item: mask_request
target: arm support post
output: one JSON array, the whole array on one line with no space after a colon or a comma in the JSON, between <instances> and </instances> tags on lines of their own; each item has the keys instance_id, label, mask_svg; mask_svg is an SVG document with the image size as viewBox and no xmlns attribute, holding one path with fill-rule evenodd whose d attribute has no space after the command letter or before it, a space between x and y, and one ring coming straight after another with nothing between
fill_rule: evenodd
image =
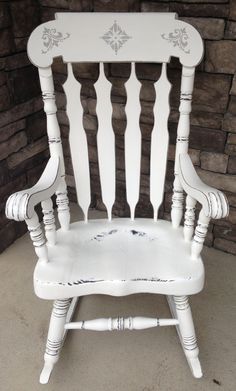
<instances>
[{"instance_id":1,"label":"arm support post","mask_svg":"<svg viewBox=\"0 0 236 391\"><path fill-rule=\"evenodd\" d=\"M173 192L171 216L172 222L173 227L179 227L183 214L183 207L184 199L183 188L180 181L179 176L179 153L187 153L188 149L188 144L190 128L190 119L192 96L193 87L195 71L195 67L189 67L183 66L182 69L181 88L180 105L179 110L180 114L177 131L176 151L175 156L175 165L174 170L175 176Z\"/></svg>"},{"instance_id":2,"label":"arm support post","mask_svg":"<svg viewBox=\"0 0 236 391\"><path fill-rule=\"evenodd\" d=\"M16 220L17 221L25 221L28 227L30 235L34 245L36 253L40 261L48 261L46 242L38 217L35 211L35 206L41 202L43 208L46 236L51 244L55 243L55 229L54 220L51 197L57 191L61 178L60 165L60 161L59 157L55 156L50 158L46 167L39 181L31 188L13 194L8 198L6 206L6 214L7 218Z\"/></svg>"},{"instance_id":3,"label":"arm support post","mask_svg":"<svg viewBox=\"0 0 236 391\"><path fill-rule=\"evenodd\" d=\"M228 202L224 194L220 191L207 185L201 180L196 171L188 154L186 153L179 154L179 178L181 185L187 194L187 201L186 208L187 208L185 221L184 234L186 240L190 240L193 232L193 226L194 210L197 200L202 206L194 236L191 252L193 259L197 259L200 255L207 232L208 225L211 218L218 219L226 217L229 213Z\"/></svg>"}]
</instances>

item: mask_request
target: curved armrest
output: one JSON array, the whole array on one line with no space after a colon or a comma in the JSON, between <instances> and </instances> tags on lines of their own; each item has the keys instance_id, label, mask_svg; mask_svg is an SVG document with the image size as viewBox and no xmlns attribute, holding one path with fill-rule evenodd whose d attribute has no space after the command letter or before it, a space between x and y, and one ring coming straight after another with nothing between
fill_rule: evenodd
<instances>
[{"instance_id":1,"label":"curved armrest","mask_svg":"<svg viewBox=\"0 0 236 391\"><path fill-rule=\"evenodd\" d=\"M224 194L220 191L214 188L207 185L201 180L196 171L188 154L179 154L179 174L180 182L182 186L186 193L196 200L202 205L205 215L212 218L217 219L228 216L229 211L228 202Z\"/></svg>"},{"instance_id":2,"label":"curved armrest","mask_svg":"<svg viewBox=\"0 0 236 391\"><path fill-rule=\"evenodd\" d=\"M7 218L17 220L15 221L20 221L31 218L34 212L34 207L39 203L48 199L54 194L58 187L61 177L60 161L59 157L55 156L50 158L44 170L42 175L36 185L28 189L12 194L8 199L6 205L5 211Z\"/></svg>"}]
</instances>

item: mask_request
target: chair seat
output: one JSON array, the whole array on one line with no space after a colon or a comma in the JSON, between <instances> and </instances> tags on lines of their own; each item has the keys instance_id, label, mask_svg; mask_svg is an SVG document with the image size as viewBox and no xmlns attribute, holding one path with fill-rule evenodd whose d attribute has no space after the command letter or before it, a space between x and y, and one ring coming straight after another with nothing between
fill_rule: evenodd
<instances>
[{"instance_id":1,"label":"chair seat","mask_svg":"<svg viewBox=\"0 0 236 391\"><path fill-rule=\"evenodd\" d=\"M110 222L103 219L91 220L87 223L81 221L71 224L69 231L57 230L57 244L53 246L48 246L49 258L49 263L37 262L34 274L34 282L35 292L39 297L47 299L59 299L91 294L107 294L115 296L121 296L136 293L155 293L177 295L187 295L197 293L203 288L204 278L204 268L201 257L197 260L190 260L190 243L184 241L182 227L173 228L170 222L161 220L156 222L151 219L137 219L133 221L124 218L120 219L116 218Z\"/></svg>"}]
</instances>

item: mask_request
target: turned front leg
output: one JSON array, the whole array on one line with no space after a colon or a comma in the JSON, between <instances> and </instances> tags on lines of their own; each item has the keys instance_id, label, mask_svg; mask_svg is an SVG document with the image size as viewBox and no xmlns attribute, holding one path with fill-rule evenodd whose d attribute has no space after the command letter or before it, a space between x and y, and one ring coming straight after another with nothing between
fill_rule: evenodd
<instances>
[{"instance_id":1,"label":"turned front leg","mask_svg":"<svg viewBox=\"0 0 236 391\"><path fill-rule=\"evenodd\" d=\"M191 310L187 296L173 296L173 299L175 307L177 318L179 322L178 326L179 335L183 349L189 365L194 377L198 378L202 376L202 372L200 363L198 358L199 350L197 345L197 341Z\"/></svg>"},{"instance_id":2,"label":"turned front leg","mask_svg":"<svg viewBox=\"0 0 236 391\"><path fill-rule=\"evenodd\" d=\"M67 318L67 314L71 303L71 299L65 299L61 300L56 300L54 303L50 321L45 354L44 356L45 364L40 376L40 383L44 384L48 382L50 375L54 365L58 361L61 348L63 344L64 334L64 328Z\"/></svg>"}]
</instances>

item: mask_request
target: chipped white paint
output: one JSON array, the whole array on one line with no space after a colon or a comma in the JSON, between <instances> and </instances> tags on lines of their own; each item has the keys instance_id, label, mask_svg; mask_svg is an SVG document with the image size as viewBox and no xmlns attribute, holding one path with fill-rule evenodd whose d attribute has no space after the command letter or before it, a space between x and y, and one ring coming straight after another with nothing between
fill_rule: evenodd
<instances>
[{"instance_id":1,"label":"chipped white paint","mask_svg":"<svg viewBox=\"0 0 236 391\"><path fill-rule=\"evenodd\" d=\"M228 202L224 194L220 191L212 187L207 185L201 180L196 171L192 163L190 156L186 153L182 153L179 157L179 179L182 186L186 193L190 195L194 199L198 201L203 207L204 212L207 217L217 219L222 218L227 216L229 212Z\"/></svg>"},{"instance_id":2,"label":"chipped white paint","mask_svg":"<svg viewBox=\"0 0 236 391\"><path fill-rule=\"evenodd\" d=\"M190 241L192 238L194 230L195 214L195 208L197 201L194 199L189 195L187 195L186 200L186 209L184 223L184 237L186 241Z\"/></svg>"},{"instance_id":3,"label":"chipped white paint","mask_svg":"<svg viewBox=\"0 0 236 391\"><path fill-rule=\"evenodd\" d=\"M118 317L116 318L103 318L84 321L68 323L65 325L65 329L75 329L97 331L110 331L117 330L115 331L134 330L139 330L157 327L177 325L179 320L173 319L161 319L157 318L137 317Z\"/></svg>"},{"instance_id":4,"label":"chipped white paint","mask_svg":"<svg viewBox=\"0 0 236 391\"><path fill-rule=\"evenodd\" d=\"M187 360L194 376L199 378L202 374L193 322L187 296L201 291L204 284L204 266L200 255L210 218L220 218L228 215L228 204L223 193L204 184L197 175L188 154L189 119L195 68L202 58L203 46L199 33L190 25L177 19L174 13L57 13L57 20L43 23L31 35L28 45L28 53L32 62L38 66L45 111L47 118L47 129L51 157L41 178L34 187L16 193L9 197L6 207L7 218L26 220L38 259L34 274L34 292L41 298L55 300L49 330L45 356L45 363L40 379L40 383L47 383L54 365L58 358L65 334L65 328L94 329L139 329L161 325L176 325ZM98 157L103 201L107 208L109 220L70 223L63 154L60 133L56 115L56 107L51 65L53 59L61 55L65 63L82 62L100 62L100 74L95 86L97 95L98 137ZM139 93L140 85L135 76L135 62L163 62L161 77L155 85L157 99L154 108L155 123L152 135L151 158L151 181L150 190L155 219L111 219L113 205L115 198L115 140L111 122L112 110L110 97L111 85L104 75L103 62L132 62L132 74L126 85L128 98L126 107L127 123L125 148L127 196L133 218L139 192L141 139L138 119L140 111ZM120 296L142 292L168 295L173 319L165 319L134 317L96 320L70 323L78 296L93 294L105 294ZM81 86L73 77L72 66L68 63L69 75L64 87L67 97L67 111L70 123L70 143L79 203L82 207L86 221L90 198L90 185L87 141L82 122L83 113L80 100ZM169 112L168 99L170 88L166 75L166 65L172 56L179 58L182 67L180 117L178 127L172 212L172 225L167 221L157 220L158 209L162 201L168 141L167 120ZM58 215L61 228L55 232L51 198L54 193L57 197ZM35 205L42 203L47 242L35 211ZM193 241L194 209L197 200L202 206ZM184 190L187 194L184 230L180 225L183 213Z\"/></svg>"},{"instance_id":5,"label":"chipped white paint","mask_svg":"<svg viewBox=\"0 0 236 391\"><path fill-rule=\"evenodd\" d=\"M54 245L55 245L56 241L56 230L54 214L53 209L53 204L51 198L48 198L50 199L41 202L42 209L43 215L43 220L45 228L45 235L47 239L49 244Z\"/></svg>"},{"instance_id":6,"label":"chipped white paint","mask_svg":"<svg viewBox=\"0 0 236 391\"><path fill-rule=\"evenodd\" d=\"M34 246L35 252L38 257L39 262L42 263L48 262L48 250L47 250L45 237L40 223L37 215L34 211L34 213L31 218L25 220L28 227L29 233Z\"/></svg>"},{"instance_id":7,"label":"chipped white paint","mask_svg":"<svg viewBox=\"0 0 236 391\"><path fill-rule=\"evenodd\" d=\"M188 149L189 136L190 128L190 117L192 97L193 86L194 82L195 68L193 67L188 67L182 66L181 89L180 104L179 108L180 114L177 131L177 139L176 146L175 161L174 172L175 176L172 201L172 206L171 215L172 223L175 228L179 226L183 215L183 202L184 204L183 188L180 182L179 177L179 153L187 153Z\"/></svg>"},{"instance_id":8,"label":"chipped white paint","mask_svg":"<svg viewBox=\"0 0 236 391\"><path fill-rule=\"evenodd\" d=\"M37 183L33 187L12 194L8 199L6 205L6 210L5 210L7 218L16 220L17 221L21 221L29 219L33 216L35 206L41 202L46 200L53 195L56 191L60 183L61 179L61 167L59 158L56 156L50 158L42 175Z\"/></svg>"},{"instance_id":9,"label":"chipped white paint","mask_svg":"<svg viewBox=\"0 0 236 391\"><path fill-rule=\"evenodd\" d=\"M141 292L168 294L193 294L201 291L204 281L204 268L200 256L197 262L190 262L191 243L183 241L183 233L182 226L174 230L168 221L160 220L156 222L151 219L136 219L132 222L127 218L117 218L110 221L106 220L89 220L87 224L83 222L78 222L71 224L69 232L57 231L57 240L60 246L53 246L48 248L50 258L54 260L48 267L37 264L34 275L34 288L37 295L42 298L49 299L55 299L67 297L82 296L90 294L108 294L118 296ZM178 250L178 263L173 255L173 248Z\"/></svg>"},{"instance_id":10,"label":"chipped white paint","mask_svg":"<svg viewBox=\"0 0 236 391\"><path fill-rule=\"evenodd\" d=\"M134 220L135 212L135 208L139 198L140 185L141 153L141 134L139 122L140 113L141 109L139 96L140 94L141 84L138 80L135 73L135 64L131 63L131 74L129 80L125 84L127 95L127 101L125 110L127 119L127 125L125 133L125 166L126 188L126 196L130 209L131 219Z\"/></svg>"},{"instance_id":11,"label":"chipped white paint","mask_svg":"<svg viewBox=\"0 0 236 391\"><path fill-rule=\"evenodd\" d=\"M199 212L199 216L197 224L195 231L195 233L191 248L191 258L194 260L198 259L202 250L205 238L207 234L208 224L209 226L210 217L206 216L203 209Z\"/></svg>"},{"instance_id":12,"label":"chipped white paint","mask_svg":"<svg viewBox=\"0 0 236 391\"><path fill-rule=\"evenodd\" d=\"M64 158L61 139L60 130L56 114L57 110L52 72L51 67L45 68L39 68L39 75L42 94L44 105L44 110L46 114L47 122L47 130L50 153L52 157L60 157L60 165L61 179L58 185L56 193L57 197L58 212L58 216L60 224L63 229L68 229L70 220L69 203L66 190L65 173ZM60 197L58 197L59 193Z\"/></svg>"},{"instance_id":13,"label":"chipped white paint","mask_svg":"<svg viewBox=\"0 0 236 391\"><path fill-rule=\"evenodd\" d=\"M78 301L78 297L72 299L68 299L56 300L54 303L50 321L45 353L44 356L44 366L40 376L40 384L47 384L54 365L58 361L61 348L62 348L66 333L64 329L64 325L71 320Z\"/></svg>"},{"instance_id":14,"label":"chipped white paint","mask_svg":"<svg viewBox=\"0 0 236 391\"><path fill-rule=\"evenodd\" d=\"M195 378L202 378L202 371L200 362L198 356L199 352L194 326L190 305L187 296L167 296L168 302L172 316L178 320L178 324L176 326L177 331L183 350L192 373Z\"/></svg>"}]
</instances>

